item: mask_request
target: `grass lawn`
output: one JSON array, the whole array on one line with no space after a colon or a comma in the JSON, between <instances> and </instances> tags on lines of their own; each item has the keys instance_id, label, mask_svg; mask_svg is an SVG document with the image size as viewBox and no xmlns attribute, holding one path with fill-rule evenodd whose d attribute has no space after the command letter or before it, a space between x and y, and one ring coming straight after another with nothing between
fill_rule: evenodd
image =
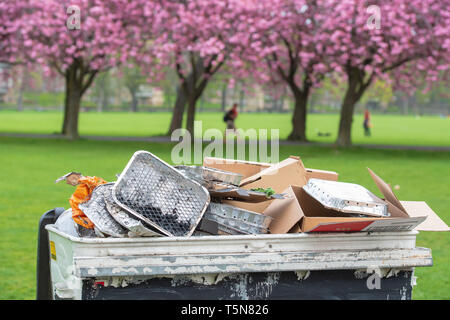
<instances>
[{"instance_id":1,"label":"grass lawn","mask_svg":"<svg viewBox=\"0 0 450 320\"><path fill-rule=\"evenodd\" d=\"M35 299L35 271L37 240L37 229L40 216L49 209L62 206L68 208L68 200L74 188L63 183L55 185L54 180L61 175L71 170L79 170L86 175L96 175L113 182L115 175L121 171L136 150L147 150L170 162L171 144L164 144L137 142L108 142L81 140L72 143L63 140L24 139L2 137L0 141L0 210L0 299ZM300 155L307 167L339 171L341 181L360 183L379 194L365 167L370 167L389 183L400 186L397 194L401 200L424 200L450 225L450 189L448 181L450 170L450 152L428 152L385 150L371 150L356 148L341 150L319 147L281 146L280 151L281 160L290 155ZM434 266L431 268L417 268L415 274L419 278L412 296L417 299L450 299L449 273L450 269L450 233L422 232L418 237L417 246L433 248Z\"/></svg>"},{"instance_id":2,"label":"grass lawn","mask_svg":"<svg viewBox=\"0 0 450 320\"><path fill-rule=\"evenodd\" d=\"M356 115L354 121L352 140L356 144L426 145L437 146L450 146L450 118L441 118L437 116L426 116L420 117L388 115L373 115L372 137L365 137L362 126L363 119L361 115ZM170 113L131 113L117 112L103 113L89 112L80 114L79 130L81 135L120 136L154 136L166 134L170 121ZM59 133L62 125L62 112L28 112L0 111L0 133L31 133L48 134ZM263 129L279 129L280 139L286 139L291 129L291 114L257 113L249 114L241 113L238 118L236 124L238 128L248 129L252 128ZM335 141L338 127L338 114L312 114L308 116L307 133L310 140L330 143ZM224 129L225 125L222 121L222 113L199 113L196 119L202 121L203 129L212 128ZM319 137L319 133L331 133L330 137Z\"/></svg>"}]
</instances>

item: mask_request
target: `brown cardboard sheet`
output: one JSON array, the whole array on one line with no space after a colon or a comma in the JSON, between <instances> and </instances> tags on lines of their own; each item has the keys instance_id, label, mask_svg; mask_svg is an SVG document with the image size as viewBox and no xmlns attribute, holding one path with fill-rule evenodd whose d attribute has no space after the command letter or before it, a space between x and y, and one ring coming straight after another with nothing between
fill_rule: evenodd
<instances>
[{"instance_id":1,"label":"brown cardboard sheet","mask_svg":"<svg viewBox=\"0 0 450 320\"><path fill-rule=\"evenodd\" d=\"M241 187L248 190L255 188L272 188L277 193L283 193L289 186L294 185L302 186L306 184L306 171L302 162L299 157L290 157L277 164L271 166L246 179L241 182ZM223 203L235 206L244 209L260 213L264 213L264 211L273 201L283 201L281 200L269 200L256 203L252 203L244 201L224 200ZM274 230L280 233L286 233L295 223L293 218L288 217L285 223L278 222L287 218L277 217L274 226L278 225ZM290 228L286 229L289 224Z\"/></svg>"},{"instance_id":2,"label":"brown cardboard sheet","mask_svg":"<svg viewBox=\"0 0 450 320\"><path fill-rule=\"evenodd\" d=\"M388 209L391 214L389 218L368 218L342 217L342 213L324 207L316 200L310 196L303 190L301 186L290 186L283 192L291 196L287 199L281 200L274 200L264 211L264 213L276 218L269 227L272 233L276 233L293 232L299 229L303 232L320 232L365 231L379 232L380 231L406 231L410 230L433 231L446 231L450 230L448 226L432 210L425 202L419 201L399 201L388 184L369 169L369 172L388 203ZM300 228L296 227L297 224Z\"/></svg>"},{"instance_id":3,"label":"brown cardboard sheet","mask_svg":"<svg viewBox=\"0 0 450 320\"><path fill-rule=\"evenodd\" d=\"M246 189L259 188L272 188L277 193L282 193L288 186L293 185L302 186L306 184L306 170L300 158L291 156L277 164L271 166L254 175L242 180L240 186Z\"/></svg>"},{"instance_id":4,"label":"brown cardboard sheet","mask_svg":"<svg viewBox=\"0 0 450 320\"><path fill-rule=\"evenodd\" d=\"M338 173L337 173L333 171L329 171L316 169L306 168L306 177L308 181L310 178L314 178L333 181L338 181Z\"/></svg>"},{"instance_id":5,"label":"brown cardboard sheet","mask_svg":"<svg viewBox=\"0 0 450 320\"><path fill-rule=\"evenodd\" d=\"M231 172L237 173L242 175L244 179L248 177L252 176L267 168L271 166L271 164L239 160L228 159L211 157L205 157L204 160L203 165L208 167Z\"/></svg>"}]
</instances>

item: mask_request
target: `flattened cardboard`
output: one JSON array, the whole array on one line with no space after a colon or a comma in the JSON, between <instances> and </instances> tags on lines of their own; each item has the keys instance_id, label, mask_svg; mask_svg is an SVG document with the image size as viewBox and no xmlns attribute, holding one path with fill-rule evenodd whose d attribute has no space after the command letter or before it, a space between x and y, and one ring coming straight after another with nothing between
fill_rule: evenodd
<instances>
[{"instance_id":1,"label":"flattened cardboard","mask_svg":"<svg viewBox=\"0 0 450 320\"><path fill-rule=\"evenodd\" d=\"M298 199L301 188L292 186L287 188L284 192L287 198L283 200L274 200L263 212L264 216L265 215L271 216L273 219L269 226L270 233L275 234L281 234L288 233L300 220L304 215Z\"/></svg>"},{"instance_id":2,"label":"flattened cardboard","mask_svg":"<svg viewBox=\"0 0 450 320\"><path fill-rule=\"evenodd\" d=\"M255 175L248 177L246 182L241 182L241 187L248 190L254 188L267 188L271 187L277 193L283 193L292 185L302 186L306 184L306 171L300 158L296 157L291 157L279 163L263 170ZM265 209L269 207L272 202L284 200L270 200L257 203L252 203L243 201L225 200L222 202L224 203L248 210L260 213L265 214ZM286 217L276 219L271 230L272 233L286 233L300 219L295 217L296 213L291 217L288 211ZM278 222L284 219L286 219L284 223Z\"/></svg>"},{"instance_id":3,"label":"flattened cardboard","mask_svg":"<svg viewBox=\"0 0 450 320\"><path fill-rule=\"evenodd\" d=\"M426 220L418 226L417 230L422 231L450 231L449 227L425 202L421 201L400 201L410 217L418 217L427 216Z\"/></svg>"},{"instance_id":4,"label":"flattened cardboard","mask_svg":"<svg viewBox=\"0 0 450 320\"><path fill-rule=\"evenodd\" d=\"M274 201L277 201L275 200L268 200L254 203L250 202L234 200L223 200L222 203L234 206L243 209L259 213L263 213L266 208ZM280 201L282 200L277 200Z\"/></svg>"},{"instance_id":5,"label":"flattened cardboard","mask_svg":"<svg viewBox=\"0 0 450 320\"><path fill-rule=\"evenodd\" d=\"M411 229L422 231L449 231L450 229L444 221L423 201L399 201L390 186L378 176L369 168L367 168L375 183L385 198L386 202L388 202L388 208L392 218L403 217L412 219L417 218L425 218ZM425 219L426 223L420 223L424 221ZM392 205L396 207L392 209Z\"/></svg>"},{"instance_id":6,"label":"flattened cardboard","mask_svg":"<svg viewBox=\"0 0 450 320\"><path fill-rule=\"evenodd\" d=\"M306 168L306 177L308 181L310 178L314 178L333 181L338 181L338 173L337 173L333 171L329 171L316 169Z\"/></svg>"},{"instance_id":7,"label":"flattened cardboard","mask_svg":"<svg viewBox=\"0 0 450 320\"><path fill-rule=\"evenodd\" d=\"M399 201L389 186L379 177L369 169L369 171L375 182L385 197L388 204L388 210L392 216L388 218L360 218L336 216L338 214L334 210L326 209L320 203L305 192L302 187L296 186L291 186L283 192L292 196L288 199L280 200L274 200L263 213L276 217L278 209L286 223L281 230L276 224L277 231L285 231L287 228L290 232L297 230L295 223L288 229L288 225L300 217L300 223L296 224L300 226L300 232L340 232L369 231L373 232L392 231L407 231L411 230L428 231L449 231L450 229L431 209L425 202L419 201ZM269 227L271 230L272 224Z\"/></svg>"},{"instance_id":8,"label":"flattened cardboard","mask_svg":"<svg viewBox=\"0 0 450 320\"><path fill-rule=\"evenodd\" d=\"M254 175L267 168L272 165L268 163L263 163L248 161L237 160L220 158L210 157L205 157L204 160L203 165L208 167L231 172L237 173L242 175L244 179Z\"/></svg>"},{"instance_id":9,"label":"flattened cardboard","mask_svg":"<svg viewBox=\"0 0 450 320\"><path fill-rule=\"evenodd\" d=\"M296 186L291 186L282 193L286 194L287 199L273 201L263 212L263 214L268 215L274 218L269 227L270 233L291 233L297 231L309 229L311 227L308 214L314 215L313 219L311 222L313 227L320 223L322 223L324 219L334 219L333 222L349 221L347 217L342 217L342 214L330 209L323 207L320 203L305 192L302 187ZM303 223L306 226L302 227Z\"/></svg>"},{"instance_id":10,"label":"flattened cardboard","mask_svg":"<svg viewBox=\"0 0 450 320\"><path fill-rule=\"evenodd\" d=\"M242 180L240 186L246 189L259 188L272 188L277 193L281 193L291 185L302 186L306 184L306 170L300 158L291 156L277 164L271 166L252 176Z\"/></svg>"},{"instance_id":11,"label":"flattened cardboard","mask_svg":"<svg viewBox=\"0 0 450 320\"><path fill-rule=\"evenodd\" d=\"M408 231L412 230L424 221L427 217L405 218L375 218L371 219L361 218L327 218L326 222L324 222L324 218L306 217L302 222L302 229L305 232L351 232L355 231L368 232L401 231Z\"/></svg>"},{"instance_id":12,"label":"flattened cardboard","mask_svg":"<svg viewBox=\"0 0 450 320\"><path fill-rule=\"evenodd\" d=\"M301 229L305 232L347 232L357 230L361 230L371 224L373 221L372 219L358 218L352 218L350 222L348 218L327 218L325 223L323 217L309 217L303 220L301 224Z\"/></svg>"},{"instance_id":13,"label":"flattened cardboard","mask_svg":"<svg viewBox=\"0 0 450 320\"><path fill-rule=\"evenodd\" d=\"M378 231L418 230L423 231L449 231L450 229L429 207L425 202L407 201L399 201L388 184L375 174L372 170L368 169L375 183L383 195L388 206L388 210L391 214L391 218L369 218L337 217L333 213L309 200L298 200L305 195L309 197L301 188L313 174L324 174L321 179L337 181L338 174L334 175L333 171L328 171L313 169L305 169L300 159L295 157L291 157L274 166L262 163L216 158L205 158L204 164L210 167L242 174L244 179L240 186L245 185L245 189L271 187L278 193L286 193L292 195L286 199L280 200L269 200L256 203L232 200L223 200L224 203L248 210L272 216L274 219L269 228L272 233L303 232ZM267 177L276 177L279 179L271 179ZM278 177L272 173L278 172Z\"/></svg>"},{"instance_id":14,"label":"flattened cardboard","mask_svg":"<svg viewBox=\"0 0 450 320\"><path fill-rule=\"evenodd\" d=\"M378 176L369 168L367 168L375 183L385 198L385 200L396 207L402 211L406 213L406 210L405 210L400 202L393 192L389 185L385 182Z\"/></svg>"}]
</instances>

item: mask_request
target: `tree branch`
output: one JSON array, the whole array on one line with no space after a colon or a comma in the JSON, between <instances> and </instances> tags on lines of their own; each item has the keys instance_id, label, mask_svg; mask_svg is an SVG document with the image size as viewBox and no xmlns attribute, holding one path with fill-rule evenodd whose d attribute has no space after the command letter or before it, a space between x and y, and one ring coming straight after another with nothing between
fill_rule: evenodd
<instances>
[{"instance_id":1,"label":"tree branch","mask_svg":"<svg viewBox=\"0 0 450 320\"><path fill-rule=\"evenodd\" d=\"M98 74L98 70L94 70L89 73L89 76L86 82L82 83L82 87L81 94L82 96L92 84L93 80L94 80L96 75Z\"/></svg>"},{"instance_id":2,"label":"tree branch","mask_svg":"<svg viewBox=\"0 0 450 320\"><path fill-rule=\"evenodd\" d=\"M398 61L389 66L382 69L382 72L387 72L398 67L407 62L413 59L409 58L405 58L403 59Z\"/></svg>"}]
</instances>

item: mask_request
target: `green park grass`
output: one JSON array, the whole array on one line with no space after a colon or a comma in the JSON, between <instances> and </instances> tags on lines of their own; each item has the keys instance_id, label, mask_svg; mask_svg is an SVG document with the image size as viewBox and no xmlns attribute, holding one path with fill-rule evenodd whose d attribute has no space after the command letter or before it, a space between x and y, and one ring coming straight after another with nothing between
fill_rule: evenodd
<instances>
[{"instance_id":1,"label":"green park grass","mask_svg":"<svg viewBox=\"0 0 450 320\"><path fill-rule=\"evenodd\" d=\"M72 170L80 170L83 174L100 176L109 181L113 181L117 173L121 172L135 150L147 150L169 162L173 145L168 143L127 142L123 141L95 141L82 139L74 142L58 139L41 139L0 137L0 299L34 299L36 286L36 257L38 220L44 212L55 207L68 207L68 199L74 190L70 185L53 183L56 178ZM450 152L431 152L367 149L360 148L336 149L317 146L280 146L280 159L299 154L307 167L338 171L340 180L362 184L380 196L365 167L369 167L391 184L398 185L397 196L403 200L423 200L450 225L450 189L448 181L450 170ZM417 246L432 248L434 267L416 268L417 284L413 292L413 299L450 299L449 273L450 269L450 234L441 232L422 232L418 235ZM147 121L129 114L100 116L83 114L81 128L83 134L126 135L125 129L115 130L113 123L120 124L120 117L127 121L134 116L135 126L128 125L128 135L160 134L166 128L155 120ZM16 127L7 122L24 118L19 131L49 133L56 131L59 125L57 114L36 114L36 121L26 120L33 117L24 113L23 118L2 113L0 117L11 117L6 121L0 121L1 131L9 132ZM444 140L449 141L448 133L436 133L439 121L445 122L449 120L425 118L419 121L437 123L429 126L430 143L438 145ZM267 115L272 127L280 125L282 117L278 115ZM404 138L393 142L414 144L427 142L426 138L411 140ZM152 115L140 115L146 119L152 119ZM379 118L375 118L376 128L383 125L377 123ZM200 115L206 118L212 121L211 115ZM379 138L384 144L392 141ZM414 123L415 119L408 119L404 122ZM255 120L254 126L264 124ZM146 122L146 129L138 128ZM331 122L333 118L323 116Z\"/></svg>"},{"instance_id":2,"label":"green park grass","mask_svg":"<svg viewBox=\"0 0 450 320\"><path fill-rule=\"evenodd\" d=\"M390 144L395 145L450 146L450 118L443 118L436 116L424 116L420 117L392 115L373 115L372 120L373 125L371 137L365 137L362 126L363 119L361 115L356 115L353 124L352 139L355 144ZM153 113L145 112L135 113L119 112L100 113L94 112L87 112L80 115L79 129L81 135L114 136L132 136L143 137L165 135L170 122L170 113L162 112ZM0 111L0 133L22 133L51 134L60 132L62 123L62 112L31 112ZM280 129L280 139L286 139L291 129L291 114L263 113L241 113L236 122L237 128L248 129L252 128L267 129ZM312 141L331 143L336 139L338 124L338 114L333 114L308 114L307 131L308 138ZM221 113L198 113L196 119L202 121L203 129L214 128L225 129ZM329 132L329 136L318 136Z\"/></svg>"}]
</instances>

